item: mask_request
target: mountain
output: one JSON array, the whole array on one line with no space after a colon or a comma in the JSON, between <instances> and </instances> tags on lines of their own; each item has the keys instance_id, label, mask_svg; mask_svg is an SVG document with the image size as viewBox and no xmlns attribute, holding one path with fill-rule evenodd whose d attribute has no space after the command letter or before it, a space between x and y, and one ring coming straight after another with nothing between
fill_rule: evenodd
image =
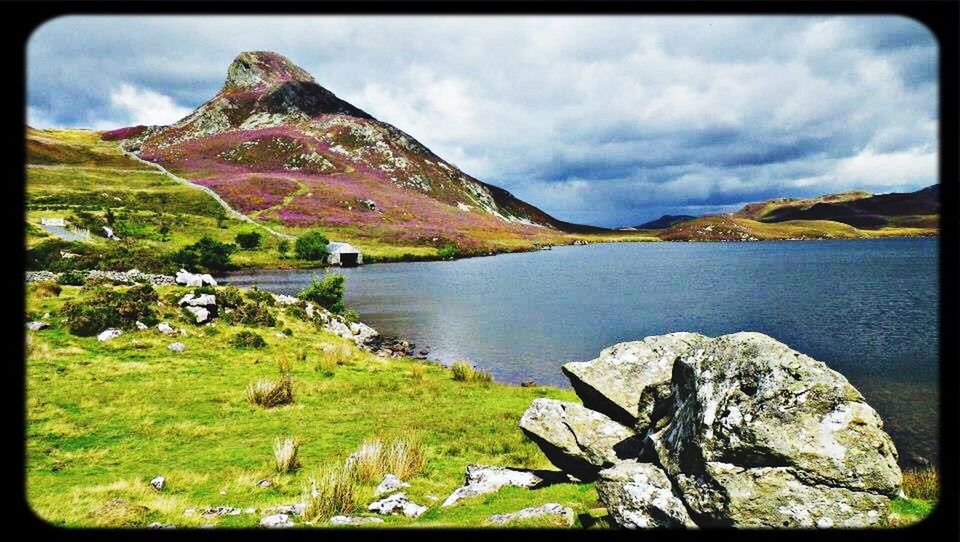
<instances>
[{"instance_id":1,"label":"mountain","mask_svg":"<svg viewBox=\"0 0 960 542\"><path fill-rule=\"evenodd\" d=\"M854 192L823 196L817 198L800 200L782 199L747 205L736 214L768 223L777 223L802 220L827 220L847 224L862 229L878 229L886 226L935 225L940 208L939 187L935 185L912 193L894 193L874 195L864 192Z\"/></svg>"},{"instance_id":2,"label":"mountain","mask_svg":"<svg viewBox=\"0 0 960 542\"><path fill-rule=\"evenodd\" d=\"M492 240L523 241L566 232L609 231L563 222L498 187L479 181L438 156L408 134L341 99L315 82L311 75L282 56L271 52L243 52L231 63L222 90L188 116L169 126L133 127L103 133L104 139L120 140L122 147L195 183L209 187L236 208L258 220L275 224L295 234L298 229L318 227L334 237L398 245L440 245L451 242L466 250L483 250Z\"/></svg>"},{"instance_id":3,"label":"mountain","mask_svg":"<svg viewBox=\"0 0 960 542\"><path fill-rule=\"evenodd\" d=\"M624 228L627 229L639 230L650 229L666 229L678 223L688 221L697 218L697 217L690 215L671 215L663 215L659 218L630 228Z\"/></svg>"}]
</instances>

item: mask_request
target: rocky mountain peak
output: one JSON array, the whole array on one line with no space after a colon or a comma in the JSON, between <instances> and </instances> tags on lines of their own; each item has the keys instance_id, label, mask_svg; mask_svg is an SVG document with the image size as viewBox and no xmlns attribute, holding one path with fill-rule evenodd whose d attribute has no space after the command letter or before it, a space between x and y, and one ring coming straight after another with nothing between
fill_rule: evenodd
<instances>
[{"instance_id":1,"label":"rocky mountain peak","mask_svg":"<svg viewBox=\"0 0 960 542\"><path fill-rule=\"evenodd\" d=\"M282 55L267 51L253 51L240 53L229 66L225 85L226 89L241 89L246 90L259 88L265 86L273 86L292 81L308 83L315 83L313 77L307 72Z\"/></svg>"}]
</instances>

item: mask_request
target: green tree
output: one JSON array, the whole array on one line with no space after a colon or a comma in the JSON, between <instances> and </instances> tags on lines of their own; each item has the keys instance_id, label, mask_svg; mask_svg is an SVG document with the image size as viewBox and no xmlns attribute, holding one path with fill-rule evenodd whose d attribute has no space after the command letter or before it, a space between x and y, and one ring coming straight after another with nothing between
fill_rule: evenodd
<instances>
[{"instance_id":1,"label":"green tree","mask_svg":"<svg viewBox=\"0 0 960 542\"><path fill-rule=\"evenodd\" d=\"M281 239L278 243L277 250L281 258L285 258L287 253L290 248L290 242L286 239Z\"/></svg>"},{"instance_id":2,"label":"green tree","mask_svg":"<svg viewBox=\"0 0 960 542\"><path fill-rule=\"evenodd\" d=\"M241 249L248 250L254 250L260 246L262 237L260 233L255 231L245 232L238 233L235 237L235 242Z\"/></svg>"},{"instance_id":3,"label":"green tree","mask_svg":"<svg viewBox=\"0 0 960 542\"><path fill-rule=\"evenodd\" d=\"M298 297L303 300L312 302L336 314L343 313L346 309L343 298L345 287L345 280L343 276L339 274L329 274L320 279L314 278L310 285L298 293Z\"/></svg>"},{"instance_id":4,"label":"green tree","mask_svg":"<svg viewBox=\"0 0 960 542\"><path fill-rule=\"evenodd\" d=\"M171 261L183 268L193 272L202 271L213 273L218 273L228 270L232 267L230 260L231 255L237 250L237 246L233 244L223 243L206 236L196 242L181 249L171 255Z\"/></svg>"},{"instance_id":5,"label":"green tree","mask_svg":"<svg viewBox=\"0 0 960 542\"><path fill-rule=\"evenodd\" d=\"M329 241L320 231L314 230L306 233L297 238L295 244L294 248L297 258L304 260L316 261L324 259L328 253L327 248Z\"/></svg>"}]
</instances>

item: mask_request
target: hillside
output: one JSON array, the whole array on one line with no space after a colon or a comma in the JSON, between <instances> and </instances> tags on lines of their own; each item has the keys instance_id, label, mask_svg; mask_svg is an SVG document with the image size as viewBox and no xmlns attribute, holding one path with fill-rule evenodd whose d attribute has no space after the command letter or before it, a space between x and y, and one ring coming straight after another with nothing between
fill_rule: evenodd
<instances>
[{"instance_id":1,"label":"hillside","mask_svg":"<svg viewBox=\"0 0 960 542\"><path fill-rule=\"evenodd\" d=\"M103 138L119 141L124 148L194 182L212 188L238 210L290 233L317 226L333 236L363 245L365 239L393 245L440 246L451 243L468 252L502 248L511 244L547 240L565 232L606 231L562 222L499 188L479 181L438 156L409 135L336 97L300 68L274 52L249 52L240 54L229 67L223 89L192 113L170 126L128 128L105 133Z\"/></svg>"}]
</instances>

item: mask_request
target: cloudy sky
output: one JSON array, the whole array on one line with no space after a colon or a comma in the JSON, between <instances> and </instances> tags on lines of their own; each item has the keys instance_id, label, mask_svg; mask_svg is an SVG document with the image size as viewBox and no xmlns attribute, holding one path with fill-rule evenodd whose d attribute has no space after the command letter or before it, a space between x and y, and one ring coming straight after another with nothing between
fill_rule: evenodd
<instances>
[{"instance_id":1,"label":"cloudy sky","mask_svg":"<svg viewBox=\"0 0 960 542\"><path fill-rule=\"evenodd\" d=\"M286 55L340 97L411 134L441 156L477 178L501 186L563 220L609 226L632 225L665 214L702 214L736 209L744 203L779 196L808 196L855 189L883 192L915 190L937 182L938 112L937 41L920 23L901 17L409 17L141 17L66 17L50 21L35 31L28 45L28 123L37 127L111 128L134 124L166 124L180 119L219 90L231 59L244 50L271 50Z\"/></svg>"}]
</instances>

